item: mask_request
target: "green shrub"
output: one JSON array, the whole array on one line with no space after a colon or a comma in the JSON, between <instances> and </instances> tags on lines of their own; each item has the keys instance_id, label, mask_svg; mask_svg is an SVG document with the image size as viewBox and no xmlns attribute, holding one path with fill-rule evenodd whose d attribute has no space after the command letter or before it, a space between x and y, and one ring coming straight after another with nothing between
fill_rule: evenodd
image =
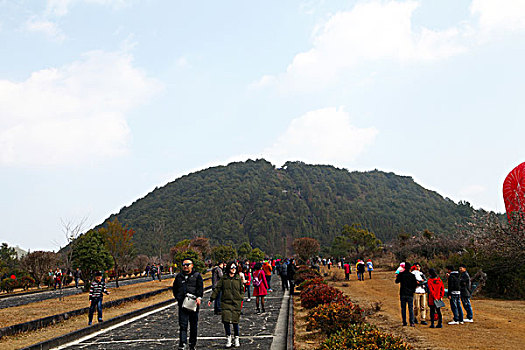
<instances>
[{"instance_id":1,"label":"green shrub","mask_svg":"<svg viewBox=\"0 0 525 350\"><path fill-rule=\"evenodd\" d=\"M16 280L9 278L4 278L0 283L0 290L8 293L12 292L16 285Z\"/></svg>"},{"instance_id":2,"label":"green shrub","mask_svg":"<svg viewBox=\"0 0 525 350\"><path fill-rule=\"evenodd\" d=\"M345 329L330 336L326 341L322 343L318 350L341 350L352 349L375 350L413 350L412 346L406 343L400 338L393 335L381 332L375 327L368 324L358 324L350 325Z\"/></svg>"},{"instance_id":3,"label":"green shrub","mask_svg":"<svg viewBox=\"0 0 525 350\"><path fill-rule=\"evenodd\" d=\"M329 335L347 327L349 324L359 324L365 322L365 311L358 306L354 304L347 298L340 301L332 303L319 305L310 311L307 317L307 330L310 331L316 329L320 330L321 332Z\"/></svg>"}]
</instances>

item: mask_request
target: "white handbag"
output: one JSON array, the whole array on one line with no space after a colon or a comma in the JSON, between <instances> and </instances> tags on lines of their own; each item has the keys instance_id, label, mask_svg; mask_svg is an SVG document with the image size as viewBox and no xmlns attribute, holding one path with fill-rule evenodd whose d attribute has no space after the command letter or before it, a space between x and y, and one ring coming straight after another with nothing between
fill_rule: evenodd
<instances>
[{"instance_id":1,"label":"white handbag","mask_svg":"<svg viewBox=\"0 0 525 350\"><path fill-rule=\"evenodd\" d=\"M187 310L195 312L197 309L197 296L187 293L183 301L182 307Z\"/></svg>"}]
</instances>

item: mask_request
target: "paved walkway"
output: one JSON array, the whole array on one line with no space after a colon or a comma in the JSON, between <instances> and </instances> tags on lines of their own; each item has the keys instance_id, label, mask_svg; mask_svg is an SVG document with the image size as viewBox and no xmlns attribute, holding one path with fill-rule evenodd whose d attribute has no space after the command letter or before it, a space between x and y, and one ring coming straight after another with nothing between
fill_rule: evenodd
<instances>
[{"instance_id":1,"label":"paved walkway","mask_svg":"<svg viewBox=\"0 0 525 350\"><path fill-rule=\"evenodd\" d=\"M82 288L64 288L62 289L52 290L29 294L21 295L15 295L1 299L0 300L0 309L11 307L18 306L50 299L54 299L77 294L84 292ZM119 286L123 286L151 281L151 277L142 277L140 278L125 280L119 280ZM115 282L113 281L107 284L107 288L115 288ZM171 278L174 276L172 275L163 275L162 279Z\"/></svg>"},{"instance_id":2,"label":"paved walkway","mask_svg":"<svg viewBox=\"0 0 525 350\"><path fill-rule=\"evenodd\" d=\"M171 304L165 307L127 321L61 347L58 349L120 349L124 348L139 349L176 349L178 344L178 317L176 304ZM280 279L275 274L272 279L273 285L279 287L267 295L265 306L266 312L261 314L255 314L255 298L250 302L244 301L243 311L240 322L241 349L271 349L275 334L283 298L288 298L288 293L284 294L280 287ZM203 301L206 305L200 310L197 349L224 349L225 341L224 330L220 315L214 315L212 306L208 308L207 304L211 291L207 291L204 296Z\"/></svg>"}]
</instances>

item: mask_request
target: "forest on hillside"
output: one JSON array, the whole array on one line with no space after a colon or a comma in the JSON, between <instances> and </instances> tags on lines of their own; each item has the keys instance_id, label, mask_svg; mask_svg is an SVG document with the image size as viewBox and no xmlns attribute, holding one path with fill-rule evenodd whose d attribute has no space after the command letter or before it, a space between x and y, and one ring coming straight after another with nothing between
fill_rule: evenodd
<instances>
[{"instance_id":1,"label":"forest on hillside","mask_svg":"<svg viewBox=\"0 0 525 350\"><path fill-rule=\"evenodd\" d=\"M457 203L415 183L412 178L380 171L354 172L326 165L310 165L300 162L288 162L280 169L265 160L259 159L210 168L184 176L155 190L109 217L108 221L115 218L135 230L134 243L137 253L152 255L164 252L181 240L201 236L208 237L213 244L230 244L237 246L246 241L270 254L290 254L293 238L311 237L319 240L323 248L328 250L334 238L340 233L343 226L358 223L373 233L384 243L394 239L401 233L414 234L426 229L438 234L455 232L457 225L465 224L475 212L468 202Z\"/></svg>"}]
</instances>

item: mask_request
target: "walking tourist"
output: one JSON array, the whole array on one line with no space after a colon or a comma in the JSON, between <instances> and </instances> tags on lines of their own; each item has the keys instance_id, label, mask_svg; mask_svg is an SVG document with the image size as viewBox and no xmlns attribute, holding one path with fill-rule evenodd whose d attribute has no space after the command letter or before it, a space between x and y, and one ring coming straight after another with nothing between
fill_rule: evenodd
<instances>
[{"instance_id":1,"label":"walking tourist","mask_svg":"<svg viewBox=\"0 0 525 350\"><path fill-rule=\"evenodd\" d=\"M222 278L223 274L224 262L220 262L217 266L213 268L212 273L212 289L216 289L215 288L220 279ZM221 312L221 307L220 303L221 297L219 293L219 296L215 299L214 304L214 314L218 316Z\"/></svg>"},{"instance_id":2,"label":"walking tourist","mask_svg":"<svg viewBox=\"0 0 525 350\"><path fill-rule=\"evenodd\" d=\"M372 274L373 269L374 270L372 261L370 260L372 259L368 259L366 263L367 266L367 270L369 274L369 279L373 278L372 277L371 278Z\"/></svg>"},{"instance_id":3,"label":"walking tourist","mask_svg":"<svg viewBox=\"0 0 525 350\"><path fill-rule=\"evenodd\" d=\"M462 321L467 322L473 322L473 312L470 300L472 293L472 288L471 279L464 264L459 265L460 279L460 292L461 302L466 313L466 318Z\"/></svg>"},{"instance_id":4,"label":"walking tourist","mask_svg":"<svg viewBox=\"0 0 525 350\"><path fill-rule=\"evenodd\" d=\"M260 305L262 308L262 312L265 313L265 301L264 299L268 292L268 284L266 279L266 275L262 269L262 263L257 263L254 268L253 277L252 282L254 287L253 296L256 297L256 314L261 312Z\"/></svg>"},{"instance_id":5,"label":"walking tourist","mask_svg":"<svg viewBox=\"0 0 525 350\"><path fill-rule=\"evenodd\" d=\"M244 293L244 286L241 278L237 271L237 265L235 262L231 262L226 266L226 270L222 277L219 281L211 296L208 306L210 306L213 300L218 297L220 291L222 295L221 306L221 315L227 339L226 344L226 348L230 348L233 346L240 347L239 328L239 323L241 311L241 305ZM230 323L233 327L234 334L232 343L232 339Z\"/></svg>"},{"instance_id":6,"label":"walking tourist","mask_svg":"<svg viewBox=\"0 0 525 350\"><path fill-rule=\"evenodd\" d=\"M200 273L194 270L193 260L189 259L184 259L182 263L182 272L176 275L173 285L173 293L178 305L178 319L180 332L179 335L179 350L194 350L197 342L197 334L198 318L200 306L203 295L203 279ZM185 306L184 301L187 296L190 305L193 299L196 306L195 310L188 308L192 305ZM188 324L190 328L189 345L187 340Z\"/></svg>"},{"instance_id":7,"label":"walking tourist","mask_svg":"<svg viewBox=\"0 0 525 350\"><path fill-rule=\"evenodd\" d=\"M90 305L89 309L88 318L88 324L91 326L95 309L97 309L97 316L98 322L103 322L102 307L103 293L110 295L109 291L107 291L105 283L102 279L102 272L96 272L95 275L94 280L91 284L89 294Z\"/></svg>"},{"instance_id":8,"label":"walking tourist","mask_svg":"<svg viewBox=\"0 0 525 350\"><path fill-rule=\"evenodd\" d=\"M415 263L411 269L412 274L416 277L417 283L417 287L414 294L414 323L418 323L417 317L420 316L420 321L422 325L427 325L426 318L427 298L426 287L427 281L424 275L421 271L421 267L419 263Z\"/></svg>"},{"instance_id":9,"label":"walking tourist","mask_svg":"<svg viewBox=\"0 0 525 350\"><path fill-rule=\"evenodd\" d=\"M408 305L409 314L409 318L410 326L414 327L413 295L414 295L417 285L417 281L415 276L410 271L411 266L410 263L406 262L404 271L397 274L396 278L395 283L400 284L400 292L401 312L402 316L403 326L407 326L406 313L406 308Z\"/></svg>"},{"instance_id":10,"label":"walking tourist","mask_svg":"<svg viewBox=\"0 0 525 350\"><path fill-rule=\"evenodd\" d=\"M444 306L442 299L444 296L444 286L442 281L437 275L436 271L433 268L429 269L428 290L429 290L428 297L428 302L430 309L430 319L431 323L430 328L434 328L435 324L435 315L437 312L438 319L438 323L436 328L442 328L442 318L441 307Z\"/></svg>"},{"instance_id":11,"label":"walking tourist","mask_svg":"<svg viewBox=\"0 0 525 350\"><path fill-rule=\"evenodd\" d=\"M460 287L460 281L459 272L454 270L454 266L447 266L448 288L448 297L450 301L450 305L453 316L453 321L448 322L449 326L450 325L464 324L463 317L463 312L460 299L461 298Z\"/></svg>"}]
</instances>

